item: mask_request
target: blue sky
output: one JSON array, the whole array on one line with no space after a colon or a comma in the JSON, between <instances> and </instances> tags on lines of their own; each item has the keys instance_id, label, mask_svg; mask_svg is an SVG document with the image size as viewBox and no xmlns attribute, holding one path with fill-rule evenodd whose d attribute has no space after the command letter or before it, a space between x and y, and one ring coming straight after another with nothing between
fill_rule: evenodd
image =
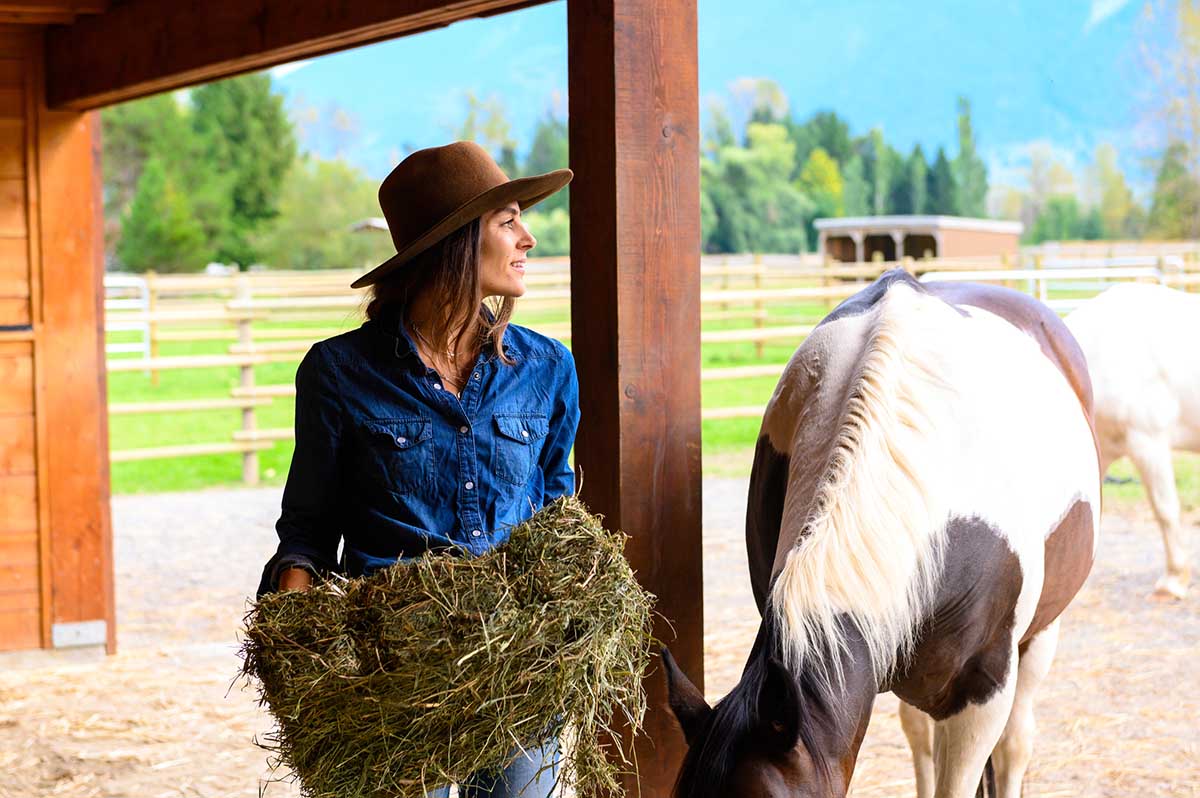
<instances>
[{"instance_id":1,"label":"blue sky","mask_svg":"<svg viewBox=\"0 0 1200 798\"><path fill-rule=\"evenodd\" d=\"M797 119L828 108L848 119L855 135L879 125L889 141L904 151L920 141L927 154L955 146L955 99L960 94L971 99L978 142L996 183L1019 182L1021 165L1031 142L1047 142L1067 165L1079 170L1100 142L1117 145L1123 165L1133 172L1149 152L1137 124L1145 103L1136 39L1142 0L957 0L927 0L915 4L873 0L837 3L784 0L699 0L699 67L702 112L712 101L729 101L731 85L746 78L770 78L782 85ZM468 90L481 99L494 98L505 105L518 143L526 146L538 117L555 109L566 114L566 4L561 1L278 68L273 73L293 109L342 110L355 121L354 130L337 138L310 128L307 146L327 156L337 150L375 177L382 177L407 150L450 141L464 116Z\"/></svg>"}]
</instances>

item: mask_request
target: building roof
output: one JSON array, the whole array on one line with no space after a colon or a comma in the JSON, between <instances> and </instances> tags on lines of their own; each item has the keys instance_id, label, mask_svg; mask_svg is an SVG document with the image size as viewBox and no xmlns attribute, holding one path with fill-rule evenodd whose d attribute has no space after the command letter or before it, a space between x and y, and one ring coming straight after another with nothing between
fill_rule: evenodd
<instances>
[{"instance_id":1,"label":"building roof","mask_svg":"<svg viewBox=\"0 0 1200 798\"><path fill-rule=\"evenodd\" d=\"M888 233L893 231L914 232L924 232L942 229L948 229L1020 235L1024 228L1020 222L1013 221L937 215L884 215L880 216L827 218L814 220L815 229L826 232L857 231Z\"/></svg>"}]
</instances>

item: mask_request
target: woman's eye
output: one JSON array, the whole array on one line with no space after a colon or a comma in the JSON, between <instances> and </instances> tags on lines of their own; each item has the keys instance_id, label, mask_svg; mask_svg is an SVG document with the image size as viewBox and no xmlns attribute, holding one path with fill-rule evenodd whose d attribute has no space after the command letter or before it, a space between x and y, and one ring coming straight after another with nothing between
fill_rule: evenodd
<instances>
[{"instance_id":1,"label":"woman's eye","mask_svg":"<svg viewBox=\"0 0 1200 798\"><path fill-rule=\"evenodd\" d=\"M502 226L510 227L510 228L514 226L515 220L511 219L504 222Z\"/></svg>"}]
</instances>

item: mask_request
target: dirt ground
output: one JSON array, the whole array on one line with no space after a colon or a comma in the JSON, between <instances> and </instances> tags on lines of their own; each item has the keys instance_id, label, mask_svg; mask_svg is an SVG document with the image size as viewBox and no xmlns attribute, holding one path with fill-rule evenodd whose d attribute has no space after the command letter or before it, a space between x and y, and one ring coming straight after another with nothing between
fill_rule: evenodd
<instances>
[{"instance_id":1,"label":"dirt ground","mask_svg":"<svg viewBox=\"0 0 1200 798\"><path fill-rule=\"evenodd\" d=\"M259 796L282 798L299 795L296 785L270 782L265 755L252 741L270 728L269 718L254 704L252 692L236 684L236 632L262 563L273 548L279 489L117 497L113 502L120 653L108 658L91 652L0 655L0 797L53 796L144 798ZM1065 617L1058 657L1039 702L1040 734L1025 796L1200 796L1200 587L1186 601L1164 603L1148 598L1162 561L1162 546L1146 509L1110 511L1104 520L1102 546L1091 579ZM705 480L705 585L707 692L715 700L735 683L757 627L740 536L747 483L736 478ZM895 716L895 698L880 696L852 788L853 797L914 795L909 756ZM1190 518L1192 557L1200 562L1200 536Z\"/></svg>"}]
</instances>

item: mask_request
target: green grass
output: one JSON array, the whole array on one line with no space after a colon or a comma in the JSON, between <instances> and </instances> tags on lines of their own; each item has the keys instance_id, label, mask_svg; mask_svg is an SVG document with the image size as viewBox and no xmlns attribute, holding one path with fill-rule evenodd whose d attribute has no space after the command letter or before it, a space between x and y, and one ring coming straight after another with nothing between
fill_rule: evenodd
<instances>
[{"instance_id":1,"label":"green grass","mask_svg":"<svg viewBox=\"0 0 1200 798\"><path fill-rule=\"evenodd\" d=\"M1140 505L1148 508L1146 493L1135 470L1128 459L1121 459L1114 463L1109 472L1109 476L1120 480L1129 479L1134 481L1121 484L1105 483L1103 496L1106 506L1126 508ZM1200 507L1200 455L1188 453L1177 453L1174 458L1175 479L1181 505L1185 512L1192 512Z\"/></svg>"}]
</instances>

